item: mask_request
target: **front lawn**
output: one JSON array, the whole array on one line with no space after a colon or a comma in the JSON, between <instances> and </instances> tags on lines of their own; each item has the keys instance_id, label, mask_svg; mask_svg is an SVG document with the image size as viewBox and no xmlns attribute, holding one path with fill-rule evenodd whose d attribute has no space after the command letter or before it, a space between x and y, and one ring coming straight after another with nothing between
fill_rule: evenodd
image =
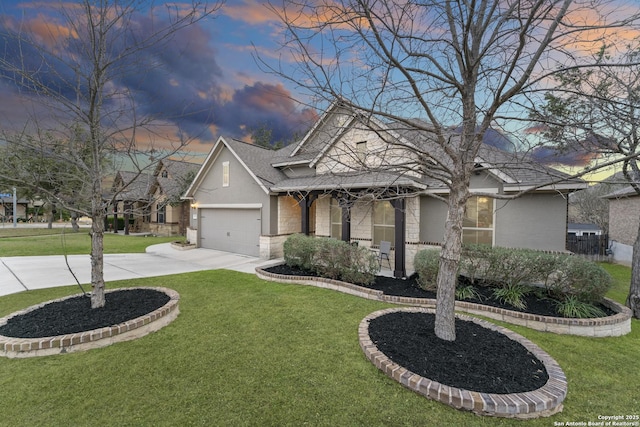
<instances>
[{"instance_id":1,"label":"front lawn","mask_svg":"<svg viewBox=\"0 0 640 427\"><path fill-rule=\"evenodd\" d=\"M25 256L58 255L66 254L70 255L89 254L91 249L91 240L87 229L82 229L76 233L70 230L53 229L48 231L56 234L44 235L40 234L21 237L0 237L0 256ZM104 238L104 253L109 254L132 253L144 253L147 247L154 244L163 243L184 239L180 236L168 237L150 237L130 235L126 236L121 231L119 234L105 233Z\"/></svg>"},{"instance_id":2,"label":"front lawn","mask_svg":"<svg viewBox=\"0 0 640 427\"><path fill-rule=\"evenodd\" d=\"M367 314L390 305L313 287L265 282L250 274L218 270L109 283L108 287L137 286L166 286L181 293L180 316L167 327L141 339L81 353L20 360L0 358L0 401L3 407L0 425L86 425L143 426L204 425L229 426L245 425L386 426L450 426L512 426L513 420L478 417L429 400L410 391L383 375L365 358L358 344L358 324ZM569 389L564 411L552 418L518 422L528 426L549 426L556 422L598 421L598 415L640 414L640 397L635 389L640 382L640 370L635 369L640 351L640 323L634 319L631 334L616 338L588 338L556 335L504 324L539 345L559 363L568 377ZM0 316L48 299L77 292L77 286L18 293L0 298Z\"/></svg>"}]
</instances>

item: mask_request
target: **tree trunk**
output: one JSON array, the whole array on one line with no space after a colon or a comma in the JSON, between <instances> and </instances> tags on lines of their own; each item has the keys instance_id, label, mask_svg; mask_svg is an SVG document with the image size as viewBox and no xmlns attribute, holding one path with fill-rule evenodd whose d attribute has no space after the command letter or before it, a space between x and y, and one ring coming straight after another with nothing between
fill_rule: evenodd
<instances>
[{"instance_id":1,"label":"tree trunk","mask_svg":"<svg viewBox=\"0 0 640 427\"><path fill-rule=\"evenodd\" d=\"M92 218L91 239L91 282L92 286L91 303L91 309L104 307L105 303L105 289L104 274L103 251L104 228L105 214L104 208L101 205L101 200L93 200Z\"/></svg>"},{"instance_id":2,"label":"tree trunk","mask_svg":"<svg viewBox=\"0 0 640 427\"><path fill-rule=\"evenodd\" d=\"M632 311L633 317L640 319L640 224L639 224L637 236L633 246L632 265L631 280L629 294L627 298L626 304Z\"/></svg>"},{"instance_id":3,"label":"tree trunk","mask_svg":"<svg viewBox=\"0 0 640 427\"><path fill-rule=\"evenodd\" d=\"M436 310L435 327L434 331L436 336L447 341L455 341L456 337L455 326L455 290L462 247L462 228L466 201L468 196L468 190L465 185L452 186L452 185L445 228L444 241L441 252L437 282Z\"/></svg>"}]
</instances>

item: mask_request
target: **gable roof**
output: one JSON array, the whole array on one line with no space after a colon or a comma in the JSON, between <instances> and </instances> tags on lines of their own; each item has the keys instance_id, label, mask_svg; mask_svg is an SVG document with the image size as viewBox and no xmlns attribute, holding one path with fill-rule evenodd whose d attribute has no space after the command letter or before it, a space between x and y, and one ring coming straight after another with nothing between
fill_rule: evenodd
<instances>
[{"instance_id":1,"label":"gable roof","mask_svg":"<svg viewBox=\"0 0 640 427\"><path fill-rule=\"evenodd\" d=\"M183 191L185 181L190 173L195 174L197 173L201 166L200 164L170 159L163 159L158 164L154 173L155 182L151 191L154 192L156 188L160 188L163 194L170 198L182 196L181 191ZM169 173L167 177L163 177L161 171L165 170Z\"/></svg>"},{"instance_id":2,"label":"gable roof","mask_svg":"<svg viewBox=\"0 0 640 427\"><path fill-rule=\"evenodd\" d=\"M117 193L115 200L120 201L147 201L150 197L150 191L155 181L153 175L145 173L141 173L125 171L118 171L114 180L112 187L112 194Z\"/></svg>"},{"instance_id":3,"label":"gable roof","mask_svg":"<svg viewBox=\"0 0 640 427\"><path fill-rule=\"evenodd\" d=\"M204 177L211 167L217 156L223 148L227 148L238 161L263 190L268 195L270 191L270 187L280 181L286 179L286 175L281 171L271 165L273 159L277 152L263 147L251 144L232 138L220 136L214 145L199 171L183 197L184 198L192 198L194 194Z\"/></svg>"}]
</instances>

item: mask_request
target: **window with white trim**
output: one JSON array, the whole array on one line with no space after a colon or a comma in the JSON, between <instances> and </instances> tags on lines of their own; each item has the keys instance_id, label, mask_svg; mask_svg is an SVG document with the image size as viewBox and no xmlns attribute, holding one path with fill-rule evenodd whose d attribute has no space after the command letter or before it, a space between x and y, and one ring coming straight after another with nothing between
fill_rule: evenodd
<instances>
[{"instance_id":1,"label":"window with white trim","mask_svg":"<svg viewBox=\"0 0 640 427\"><path fill-rule=\"evenodd\" d=\"M483 244L492 245L493 241L494 223L493 218L494 206L494 199L482 196L473 196L467 201L463 223L463 243L474 244Z\"/></svg>"},{"instance_id":2,"label":"window with white trim","mask_svg":"<svg viewBox=\"0 0 640 427\"><path fill-rule=\"evenodd\" d=\"M330 202L330 237L338 239L342 239L342 209L339 205L338 201L332 198Z\"/></svg>"},{"instance_id":3,"label":"window with white trim","mask_svg":"<svg viewBox=\"0 0 640 427\"><path fill-rule=\"evenodd\" d=\"M228 187L229 185L229 162L225 160L222 165L223 170L222 185L224 187Z\"/></svg>"},{"instance_id":4,"label":"window with white trim","mask_svg":"<svg viewBox=\"0 0 640 427\"><path fill-rule=\"evenodd\" d=\"M372 244L376 246L380 244L381 241L388 241L394 244L395 240L395 210L389 201L375 201L373 207L373 217L372 224L373 222Z\"/></svg>"}]
</instances>

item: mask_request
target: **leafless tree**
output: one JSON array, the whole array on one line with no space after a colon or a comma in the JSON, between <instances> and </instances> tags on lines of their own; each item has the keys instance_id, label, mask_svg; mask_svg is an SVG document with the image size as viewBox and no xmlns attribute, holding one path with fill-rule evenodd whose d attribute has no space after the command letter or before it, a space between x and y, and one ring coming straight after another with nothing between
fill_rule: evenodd
<instances>
[{"instance_id":1,"label":"leafless tree","mask_svg":"<svg viewBox=\"0 0 640 427\"><path fill-rule=\"evenodd\" d=\"M15 147L22 147L24 153L30 149L49 163L57 165L59 186L41 185L36 181L23 182L54 198L68 209L88 216L92 219L91 278L92 287L91 304L93 308L104 307L103 246L104 222L107 206L112 202L103 198L105 180L125 157L141 172L153 166L141 163L152 155L154 161L183 147L189 141L182 133L162 127L168 123L157 115L144 112L135 101L133 90L122 81L144 78L145 72L163 66L150 55L142 55L152 49L160 49L178 32L213 15L222 3L193 2L156 5L152 2L94 0L84 0L79 2L54 4L56 15L38 32L27 31L21 24L5 25L0 37L0 76L20 91L24 98L30 100L34 112L22 131L4 135L4 139ZM141 137L164 144L162 148L139 144ZM11 180L20 179L20 175L3 170L4 178ZM140 17L144 17L145 29L141 28Z\"/></svg>"},{"instance_id":2,"label":"leafless tree","mask_svg":"<svg viewBox=\"0 0 640 427\"><path fill-rule=\"evenodd\" d=\"M611 180L611 185L624 185L631 186L636 194L640 196L640 166L638 160L640 152L640 66L637 62L640 57L640 37L617 51L604 43L592 60L596 64L610 61L635 64L628 67L599 67L586 69L580 68L561 71L555 77L559 85L552 91L546 92L546 102L538 106L532 113L532 117L544 124L544 137L557 141L564 152L579 151L595 153L600 161L619 159L622 166L622 174L616 174L617 179ZM634 244L632 264L632 277L627 303L634 313L634 317L640 318L640 228Z\"/></svg>"},{"instance_id":3,"label":"leafless tree","mask_svg":"<svg viewBox=\"0 0 640 427\"><path fill-rule=\"evenodd\" d=\"M281 3L271 2L270 10L278 15L285 29L281 61L292 60L300 65L293 74L276 64L263 62L279 75L296 83L316 101L325 104L337 99L347 108L358 111L372 123L380 119L397 132L428 134L430 140L429 149L422 150L414 144L392 147L383 154L392 166L410 149L418 160L406 165L407 174L417 172L442 183L448 188L448 206L438 280L435 334L443 340L455 340L454 292L462 243L462 227L466 202L472 195L469 189L470 178L477 167L476 159L486 132L492 125L509 129L526 119L528 109L540 100L539 91L547 86L553 73L569 67L586 67L593 65L582 61L583 51L595 47L594 35L605 37L617 29L629 27L638 23L638 9L628 10L618 19L612 12L613 3L596 0L401 0L286 0ZM549 182L564 178L550 177Z\"/></svg>"}]
</instances>

